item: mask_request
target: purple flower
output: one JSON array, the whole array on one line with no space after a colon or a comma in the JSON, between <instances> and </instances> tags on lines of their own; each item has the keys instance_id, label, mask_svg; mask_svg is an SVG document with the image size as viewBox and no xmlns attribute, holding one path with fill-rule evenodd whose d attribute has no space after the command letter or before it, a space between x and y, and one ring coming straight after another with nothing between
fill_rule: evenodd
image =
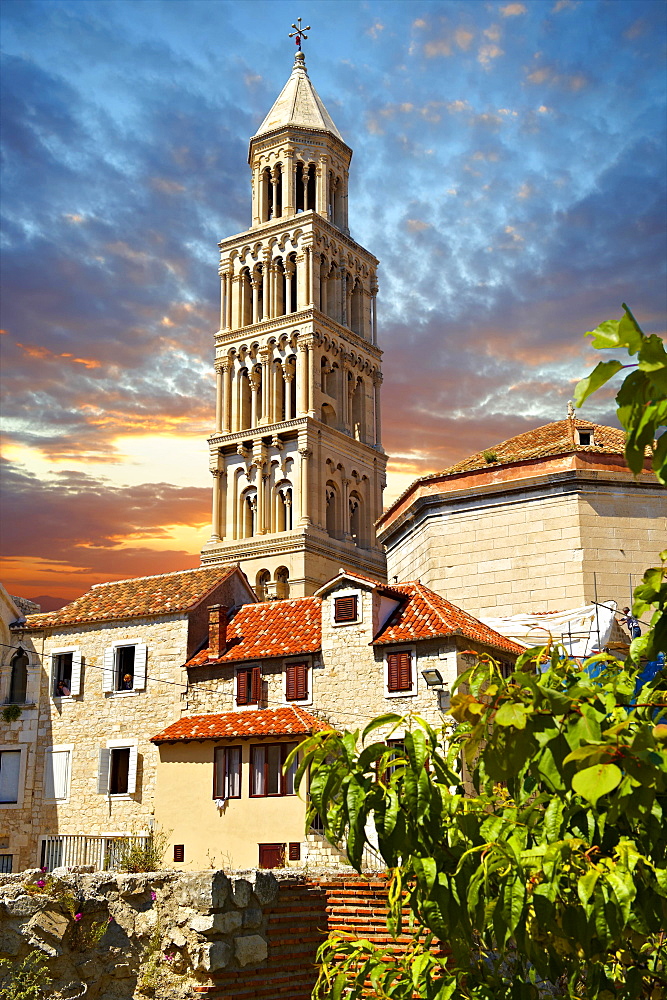
<instances>
[{"instance_id":1,"label":"purple flower","mask_svg":"<svg viewBox=\"0 0 667 1000\"><path fill-rule=\"evenodd\" d=\"M154 901L157 899L157 895L155 891L151 891L151 900Z\"/></svg>"},{"instance_id":2,"label":"purple flower","mask_svg":"<svg viewBox=\"0 0 667 1000\"><path fill-rule=\"evenodd\" d=\"M42 873L46 873L47 871L47 866L42 866L40 869L40 870Z\"/></svg>"},{"instance_id":3,"label":"purple flower","mask_svg":"<svg viewBox=\"0 0 667 1000\"><path fill-rule=\"evenodd\" d=\"M165 961L169 962L173 961L174 957L175 957L173 953L164 952L164 957Z\"/></svg>"},{"instance_id":4,"label":"purple flower","mask_svg":"<svg viewBox=\"0 0 667 1000\"><path fill-rule=\"evenodd\" d=\"M37 880L36 885L41 888L45 886L46 882L44 881L46 880L41 879Z\"/></svg>"},{"instance_id":5,"label":"purple flower","mask_svg":"<svg viewBox=\"0 0 667 1000\"><path fill-rule=\"evenodd\" d=\"M113 916L109 915L108 920L109 923L113 922L114 920Z\"/></svg>"},{"instance_id":6,"label":"purple flower","mask_svg":"<svg viewBox=\"0 0 667 1000\"><path fill-rule=\"evenodd\" d=\"M82 919L82 915L81 913L77 913L76 915L75 913L74 919L75 921L79 921Z\"/></svg>"}]
</instances>

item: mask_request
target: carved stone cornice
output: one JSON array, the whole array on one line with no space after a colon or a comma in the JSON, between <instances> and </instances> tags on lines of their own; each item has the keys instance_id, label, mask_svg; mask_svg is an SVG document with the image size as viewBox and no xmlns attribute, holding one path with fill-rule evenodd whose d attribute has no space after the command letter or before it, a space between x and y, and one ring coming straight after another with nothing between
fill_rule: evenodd
<instances>
[{"instance_id":1,"label":"carved stone cornice","mask_svg":"<svg viewBox=\"0 0 667 1000\"><path fill-rule=\"evenodd\" d=\"M283 232L287 235L298 229L306 235L320 233L338 241L357 256L362 258L368 263L378 266L379 260L365 248L359 244L349 235L314 210L310 209L308 211L291 216L283 216L252 228L222 241L218 244L221 255L246 244L253 244L266 239L280 238Z\"/></svg>"}]
</instances>

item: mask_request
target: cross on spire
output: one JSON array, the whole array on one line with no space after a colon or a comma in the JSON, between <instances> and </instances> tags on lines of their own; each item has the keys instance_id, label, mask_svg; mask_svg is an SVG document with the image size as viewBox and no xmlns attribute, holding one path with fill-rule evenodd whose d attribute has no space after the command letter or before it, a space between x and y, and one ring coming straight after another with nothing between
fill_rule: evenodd
<instances>
[{"instance_id":1,"label":"cross on spire","mask_svg":"<svg viewBox=\"0 0 667 1000\"><path fill-rule=\"evenodd\" d=\"M305 32L311 30L311 26L302 27L302 19L297 17L297 23L293 23L291 26L295 31L289 33L290 38L294 37L297 46L300 52L301 50L301 40L303 39L307 40L308 36Z\"/></svg>"}]
</instances>

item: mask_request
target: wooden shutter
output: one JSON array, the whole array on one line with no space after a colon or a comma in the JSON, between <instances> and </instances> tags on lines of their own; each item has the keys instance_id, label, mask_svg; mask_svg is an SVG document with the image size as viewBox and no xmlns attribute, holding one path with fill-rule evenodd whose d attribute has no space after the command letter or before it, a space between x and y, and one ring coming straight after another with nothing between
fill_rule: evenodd
<instances>
[{"instance_id":1,"label":"wooden shutter","mask_svg":"<svg viewBox=\"0 0 667 1000\"><path fill-rule=\"evenodd\" d=\"M82 659L80 650L76 650L72 652L71 678L70 685L70 693L72 696L76 696L80 695L81 677L81 667Z\"/></svg>"},{"instance_id":2,"label":"wooden shutter","mask_svg":"<svg viewBox=\"0 0 667 1000\"><path fill-rule=\"evenodd\" d=\"M292 701L296 699L296 692L297 688L296 681L296 672L297 664L288 664L286 667L286 701Z\"/></svg>"},{"instance_id":3,"label":"wooden shutter","mask_svg":"<svg viewBox=\"0 0 667 1000\"><path fill-rule=\"evenodd\" d=\"M237 705L243 705L248 704L248 671L245 669L241 669L237 671L237 690L236 699Z\"/></svg>"},{"instance_id":4,"label":"wooden shutter","mask_svg":"<svg viewBox=\"0 0 667 1000\"><path fill-rule=\"evenodd\" d=\"M147 660L147 646L143 643L137 643L135 646L133 690L143 690L146 686Z\"/></svg>"},{"instance_id":5,"label":"wooden shutter","mask_svg":"<svg viewBox=\"0 0 667 1000\"><path fill-rule=\"evenodd\" d=\"M357 595L348 595L334 598L334 619L336 623L349 622L354 622L357 618Z\"/></svg>"},{"instance_id":6,"label":"wooden shutter","mask_svg":"<svg viewBox=\"0 0 667 1000\"><path fill-rule=\"evenodd\" d=\"M295 696L296 700L306 700L308 697L308 664L304 662L295 665L296 681L296 692Z\"/></svg>"},{"instance_id":7,"label":"wooden shutter","mask_svg":"<svg viewBox=\"0 0 667 1000\"><path fill-rule=\"evenodd\" d=\"M289 842L289 861L299 861L301 858L301 842Z\"/></svg>"},{"instance_id":8,"label":"wooden shutter","mask_svg":"<svg viewBox=\"0 0 667 1000\"><path fill-rule=\"evenodd\" d=\"M114 677L115 655L115 651L113 647L108 647L104 652L103 675L103 692L112 692L114 689Z\"/></svg>"},{"instance_id":9,"label":"wooden shutter","mask_svg":"<svg viewBox=\"0 0 667 1000\"><path fill-rule=\"evenodd\" d=\"M260 699L261 689L261 669L259 666L255 666L249 672L251 676L250 679L250 693L249 704L258 704Z\"/></svg>"},{"instance_id":10,"label":"wooden shutter","mask_svg":"<svg viewBox=\"0 0 667 1000\"><path fill-rule=\"evenodd\" d=\"M134 794L136 791L136 785L137 767L138 751L137 744L130 746L128 774L128 779L127 794Z\"/></svg>"},{"instance_id":11,"label":"wooden shutter","mask_svg":"<svg viewBox=\"0 0 667 1000\"><path fill-rule=\"evenodd\" d=\"M184 847L183 843L178 845L174 845L173 850L173 856L174 862L180 863L184 861Z\"/></svg>"},{"instance_id":12,"label":"wooden shutter","mask_svg":"<svg viewBox=\"0 0 667 1000\"><path fill-rule=\"evenodd\" d=\"M107 748L100 748L99 752L98 771L98 781L97 790L98 794L107 794L109 787L109 775L111 751Z\"/></svg>"},{"instance_id":13,"label":"wooden shutter","mask_svg":"<svg viewBox=\"0 0 667 1000\"><path fill-rule=\"evenodd\" d=\"M64 800L67 796L68 777L70 756L70 750L47 750L45 757L45 777L44 796L48 799Z\"/></svg>"},{"instance_id":14,"label":"wooden shutter","mask_svg":"<svg viewBox=\"0 0 667 1000\"><path fill-rule=\"evenodd\" d=\"M411 654L408 650L403 652L392 653L387 655L388 673L388 688L389 692L408 691L412 690Z\"/></svg>"}]
</instances>

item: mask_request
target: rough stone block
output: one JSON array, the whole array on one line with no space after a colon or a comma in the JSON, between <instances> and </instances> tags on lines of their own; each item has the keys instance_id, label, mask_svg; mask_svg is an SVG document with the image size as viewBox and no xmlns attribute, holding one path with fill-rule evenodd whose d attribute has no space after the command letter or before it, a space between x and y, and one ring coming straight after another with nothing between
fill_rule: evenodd
<instances>
[{"instance_id":1,"label":"rough stone block","mask_svg":"<svg viewBox=\"0 0 667 1000\"><path fill-rule=\"evenodd\" d=\"M256 898L262 906L266 905L272 902L277 898L279 886L277 880L273 874L267 871L257 870L253 874L249 880Z\"/></svg>"},{"instance_id":2,"label":"rough stone block","mask_svg":"<svg viewBox=\"0 0 667 1000\"><path fill-rule=\"evenodd\" d=\"M236 906L240 908L244 908L248 906L250 902L253 890L251 883L246 879L239 878L233 880L232 884L233 888L233 901Z\"/></svg>"},{"instance_id":3,"label":"rough stone block","mask_svg":"<svg viewBox=\"0 0 667 1000\"><path fill-rule=\"evenodd\" d=\"M34 915L30 920L26 928L28 933L42 937L47 937L55 940L60 941L64 935L70 922L68 917L59 912L51 910L45 910Z\"/></svg>"},{"instance_id":4,"label":"rough stone block","mask_svg":"<svg viewBox=\"0 0 667 1000\"><path fill-rule=\"evenodd\" d=\"M256 928L261 925L263 917L263 912L260 907L251 905L244 910L242 918L243 926L247 928Z\"/></svg>"},{"instance_id":5,"label":"rough stone block","mask_svg":"<svg viewBox=\"0 0 667 1000\"><path fill-rule=\"evenodd\" d=\"M25 918L33 915L41 908L42 904L41 898L26 894L11 898L5 899L5 908L9 916Z\"/></svg>"},{"instance_id":6,"label":"rough stone block","mask_svg":"<svg viewBox=\"0 0 667 1000\"><path fill-rule=\"evenodd\" d=\"M8 928L0 931L0 954L10 956L18 955L22 942L21 936Z\"/></svg>"},{"instance_id":7,"label":"rough stone block","mask_svg":"<svg viewBox=\"0 0 667 1000\"><path fill-rule=\"evenodd\" d=\"M229 896L230 888L230 881L222 871L194 874L190 876L184 875L179 900L182 906L191 906L195 911L204 912L222 909Z\"/></svg>"},{"instance_id":8,"label":"rough stone block","mask_svg":"<svg viewBox=\"0 0 667 1000\"><path fill-rule=\"evenodd\" d=\"M222 941L214 941L200 946L191 956L193 967L198 970L212 972L227 966L231 958L231 949L230 945Z\"/></svg>"},{"instance_id":9,"label":"rough stone block","mask_svg":"<svg viewBox=\"0 0 667 1000\"><path fill-rule=\"evenodd\" d=\"M234 942L235 955L238 962L241 966L252 964L257 964L265 960L268 955L268 946L266 941L260 935L249 935L242 937L237 937Z\"/></svg>"}]
</instances>

